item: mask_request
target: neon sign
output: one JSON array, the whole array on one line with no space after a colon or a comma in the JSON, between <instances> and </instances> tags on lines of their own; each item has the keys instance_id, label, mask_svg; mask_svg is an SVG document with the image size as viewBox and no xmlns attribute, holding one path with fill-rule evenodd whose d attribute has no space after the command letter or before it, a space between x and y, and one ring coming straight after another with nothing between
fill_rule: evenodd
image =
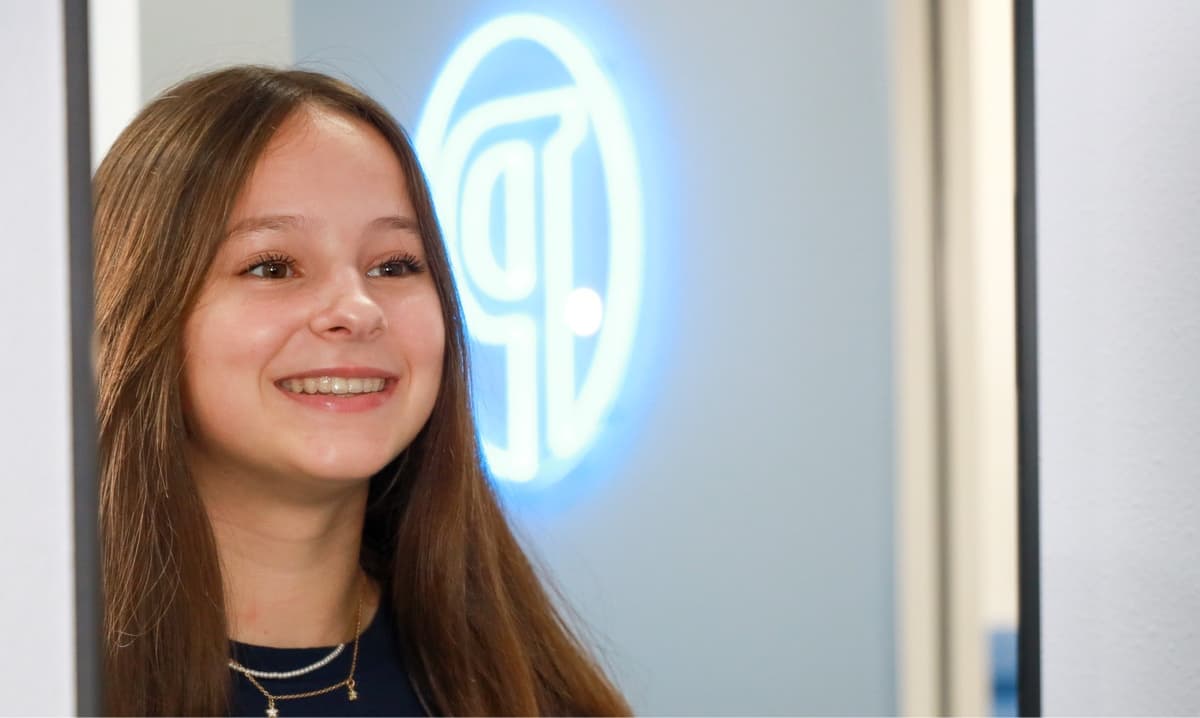
<instances>
[{"instance_id":1,"label":"neon sign","mask_svg":"<svg viewBox=\"0 0 1200 718\"><path fill-rule=\"evenodd\" d=\"M643 253L642 204L632 136L618 95L584 44L564 26L541 15L521 14L500 17L475 30L454 50L434 84L417 128L415 143L430 183L462 302L477 369L476 406L485 458L494 477L511 482L553 482L575 466L597 438L622 387L632 351L642 287Z\"/></svg>"}]
</instances>

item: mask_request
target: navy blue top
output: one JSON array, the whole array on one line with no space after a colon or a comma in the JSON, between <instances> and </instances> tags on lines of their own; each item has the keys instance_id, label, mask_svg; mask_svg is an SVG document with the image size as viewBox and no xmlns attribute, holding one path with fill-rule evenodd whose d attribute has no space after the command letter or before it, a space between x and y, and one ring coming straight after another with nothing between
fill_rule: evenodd
<instances>
[{"instance_id":1,"label":"navy blue top","mask_svg":"<svg viewBox=\"0 0 1200 718\"><path fill-rule=\"evenodd\" d=\"M421 716L426 715L414 691L402 657L400 639L385 598L360 638L357 668L355 673L357 700L350 702L346 686L316 697L276 701L279 718L297 716ZM255 670L280 672L294 670L312 664L330 653L334 647L304 648L273 648L231 641L231 656L242 665ZM349 643L336 659L316 671L290 679L255 679L273 695L300 693L322 688L338 683L349 675L353 644ZM231 716L266 716L267 700L242 674L229 669L234 678Z\"/></svg>"}]
</instances>

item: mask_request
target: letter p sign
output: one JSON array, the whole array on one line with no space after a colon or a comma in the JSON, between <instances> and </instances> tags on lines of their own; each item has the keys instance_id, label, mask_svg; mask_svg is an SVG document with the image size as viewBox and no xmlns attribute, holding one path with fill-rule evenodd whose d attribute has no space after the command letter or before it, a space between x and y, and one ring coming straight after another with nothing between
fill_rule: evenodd
<instances>
[{"instance_id":1,"label":"letter p sign","mask_svg":"<svg viewBox=\"0 0 1200 718\"><path fill-rule=\"evenodd\" d=\"M643 262L642 206L632 137L618 96L584 45L562 25L540 15L510 15L493 20L472 33L454 50L434 85L417 129L416 146L430 183L464 311L476 370L476 409L486 461L495 478L515 482L554 482L575 466L596 439L624 383L638 318Z\"/></svg>"}]
</instances>

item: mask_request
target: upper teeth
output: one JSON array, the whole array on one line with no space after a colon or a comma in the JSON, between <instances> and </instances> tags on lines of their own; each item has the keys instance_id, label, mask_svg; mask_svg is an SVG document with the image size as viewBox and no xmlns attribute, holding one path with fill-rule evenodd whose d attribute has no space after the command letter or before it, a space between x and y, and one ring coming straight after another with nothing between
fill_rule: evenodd
<instances>
[{"instance_id":1,"label":"upper teeth","mask_svg":"<svg viewBox=\"0 0 1200 718\"><path fill-rule=\"evenodd\" d=\"M382 391L386 383L386 378L351 378L322 376L299 379L289 379L281 382L283 387L289 391L310 394L356 394Z\"/></svg>"}]
</instances>

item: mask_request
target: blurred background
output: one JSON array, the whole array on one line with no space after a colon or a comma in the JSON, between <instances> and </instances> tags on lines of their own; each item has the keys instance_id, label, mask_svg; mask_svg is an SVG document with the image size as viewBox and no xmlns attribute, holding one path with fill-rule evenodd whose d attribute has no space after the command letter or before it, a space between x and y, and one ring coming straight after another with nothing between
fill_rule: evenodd
<instances>
[{"instance_id":1,"label":"blurred background","mask_svg":"<svg viewBox=\"0 0 1200 718\"><path fill-rule=\"evenodd\" d=\"M427 2L288 0L90 0L90 163L93 168L142 104L189 75L236 63L300 66L347 79L381 101L414 136L451 243L477 356L481 430L498 484L526 543L576 610L638 714L1012 715L1016 712L1017 539L1014 50L1012 5L988 0L748 0L732 4L665 0L447 0ZM516 383L507 346L480 339L501 315L525 316L537 329L546 366ZM547 158L571 126L578 127L565 176L545 163L527 188L496 158L515 145ZM70 537L69 515L14 512L6 532L44 531ZM510 220L524 211L535 217L533 253L523 267ZM38 366L69 365L69 339L57 334ZM67 279L48 289L13 271L14 290L67 296ZM504 278L523 268L535 280L530 294L506 295ZM66 389L44 421L69 425ZM70 502L70 486L46 483L53 506ZM566 104L535 105L537 93L563 89ZM73 682L67 662L43 680ZM70 476L68 459L37 471ZM73 554L70 539L48 549L60 559ZM69 655L72 622L56 644ZM70 574L53 582L69 596ZM55 452L70 457L70 433Z\"/></svg>"},{"instance_id":2,"label":"blurred background","mask_svg":"<svg viewBox=\"0 0 1200 718\"><path fill-rule=\"evenodd\" d=\"M343 77L378 97L413 134L437 204L473 335L480 430L490 468L526 545L577 612L605 662L639 714L1010 715L1031 715L1200 715L1196 532L1200 519L1200 361L1197 128L1200 124L1200 4L1192 0L581 0L255 0L9 0L0 3L0 205L5 253L0 264L1 370L10 379L0 420L0 630L8 649L0 667L0 714L57 715L98 710L99 609L91 307L90 173L141 105L186 76L241 62L294 65Z\"/></svg>"},{"instance_id":3,"label":"blurred background","mask_svg":"<svg viewBox=\"0 0 1200 718\"><path fill-rule=\"evenodd\" d=\"M685 0L595 2L232 0L213 2L92 0L92 148L96 161L142 103L191 74L241 62L301 66L347 79L383 102L415 138L449 236L472 331L479 337L499 316L524 315L546 333L546 367L518 385L501 344L475 343L482 429L493 469L528 544L579 611L636 710L650 714L867 714L1013 711L1016 616L1015 364L1011 9L998 2L769 1L699 4ZM531 297L513 299L493 277L521 269L507 216L528 203L549 214L557 179L547 165L527 195L512 176L487 175L488 152L513 141L545 153L570 123L563 108L507 115L492 102L532 103L534 93L564 87L579 93L587 128L571 155L570 228L543 226L534 231L546 253L527 267L538 283ZM603 329L553 343L554 271L587 289ZM554 363L574 369L578 402L555 409ZM471 111L480 122L456 167L449 145ZM570 267L549 256L554 243L571 245ZM554 447L554 427L564 423L575 431ZM489 220L472 230L472 213Z\"/></svg>"}]
</instances>

